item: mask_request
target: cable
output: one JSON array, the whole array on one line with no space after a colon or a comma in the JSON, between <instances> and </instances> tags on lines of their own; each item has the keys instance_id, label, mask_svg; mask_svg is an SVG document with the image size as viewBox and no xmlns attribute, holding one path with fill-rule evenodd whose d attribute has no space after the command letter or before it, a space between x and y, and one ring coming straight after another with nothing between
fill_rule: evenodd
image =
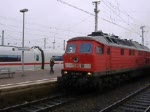
<instances>
[{"instance_id":1,"label":"cable","mask_svg":"<svg viewBox=\"0 0 150 112\"><path fill-rule=\"evenodd\" d=\"M68 35L57 32L54 32L42 30L38 29L34 29L26 27L24 27L26 28L24 29L37 31L40 32L44 33L42 32L54 34L56 35L57 33L58 35L61 34L59 35L70 36ZM2 23L0 23L0 25L4 25L5 26L18 28L18 26L11 25L7 25ZM25 34L29 34L41 36L48 36L46 35L36 34L32 32L32 33L25 32L27 33ZM15 31L14 29L14 32L17 32L21 34L23 32L21 31ZM11 31L13 32L12 29ZM10 31L10 30L9 29L9 31Z\"/></svg>"},{"instance_id":2,"label":"cable","mask_svg":"<svg viewBox=\"0 0 150 112\"><path fill-rule=\"evenodd\" d=\"M124 20L120 15L116 13L116 11L113 10L114 7L113 6L110 2L107 1L110 4L111 7L110 7L106 4L106 2L104 2L103 0L102 1L110 10L113 11L114 14L116 14L123 22L130 26L130 24ZM132 32L135 32L136 34L141 35L131 26L132 29ZM131 31L124 27L122 27L122 26L118 25L123 28L126 29L126 30ZM119 10L119 7L118 10ZM114 21L113 24L114 24ZM112 8L111 7L112 7ZM116 9L117 9L117 8Z\"/></svg>"},{"instance_id":3,"label":"cable","mask_svg":"<svg viewBox=\"0 0 150 112\"><path fill-rule=\"evenodd\" d=\"M86 13L94 16L95 15L91 13L82 9L68 3L61 0L57 0L57 1L67 5L74 8Z\"/></svg>"},{"instance_id":4,"label":"cable","mask_svg":"<svg viewBox=\"0 0 150 112\"><path fill-rule=\"evenodd\" d=\"M79 22L75 24L70 26L70 27L67 28L67 30L72 28L88 20L90 17L89 16L85 18Z\"/></svg>"},{"instance_id":5,"label":"cable","mask_svg":"<svg viewBox=\"0 0 150 112\"><path fill-rule=\"evenodd\" d=\"M93 16L95 15L91 13L82 9L68 3L61 0L57 0L57 1L69 6L81 11L91 15ZM105 21L113 24L117 26L126 30L130 31L130 30L116 23L110 21L103 18L100 18ZM136 31L135 33L139 35L138 31L137 33Z\"/></svg>"},{"instance_id":6,"label":"cable","mask_svg":"<svg viewBox=\"0 0 150 112\"><path fill-rule=\"evenodd\" d=\"M49 29L53 29L65 32L69 32L81 34L85 34L87 33L73 31L68 29L67 31L67 29L63 29L55 27L47 26L35 23L27 22L26 24L39 26L42 27ZM3 24L5 23L0 23L2 25L14 27L18 28L16 27L18 26L9 25ZM2 18L6 20L6 17L8 20L8 17L0 16L0 18ZM13 21L14 20L17 22L19 21L20 23L20 20L15 19L13 17ZM31 30L37 30L39 29L35 29L24 27ZM20 27L22 27L21 25ZM43 31L42 30L42 32L43 32Z\"/></svg>"}]
</instances>

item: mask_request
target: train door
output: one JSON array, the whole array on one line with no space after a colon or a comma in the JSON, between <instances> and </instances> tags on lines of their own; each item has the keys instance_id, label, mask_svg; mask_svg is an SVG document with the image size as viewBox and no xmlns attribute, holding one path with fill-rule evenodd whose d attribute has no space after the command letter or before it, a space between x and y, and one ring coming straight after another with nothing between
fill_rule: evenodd
<instances>
[{"instance_id":1,"label":"train door","mask_svg":"<svg viewBox=\"0 0 150 112\"><path fill-rule=\"evenodd\" d=\"M95 60L96 58L95 63L96 64L94 64L96 68L95 70L99 70L97 71L100 72L105 71L106 67L105 63L106 63L105 59L106 61L105 57L106 59L104 49L105 47L102 45L97 45L96 48L96 55L94 56L96 56Z\"/></svg>"},{"instance_id":2,"label":"train door","mask_svg":"<svg viewBox=\"0 0 150 112\"><path fill-rule=\"evenodd\" d=\"M111 49L112 48L108 47L106 49L106 70L109 71L111 70Z\"/></svg>"},{"instance_id":3,"label":"train door","mask_svg":"<svg viewBox=\"0 0 150 112\"><path fill-rule=\"evenodd\" d=\"M41 69L41 54L40 56L41 53L39 52L35 52L34 55L34 68L35 70L40 69Z\"/></svg>"}]
</instances>

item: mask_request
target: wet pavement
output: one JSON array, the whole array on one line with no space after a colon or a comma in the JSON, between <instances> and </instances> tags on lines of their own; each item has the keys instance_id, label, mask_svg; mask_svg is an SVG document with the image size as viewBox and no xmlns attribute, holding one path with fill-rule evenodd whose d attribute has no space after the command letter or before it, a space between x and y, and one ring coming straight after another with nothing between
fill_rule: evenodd
<instances>
[{"instance_id":1,"label":"wet pavement","mask_svg":"<svg viewBox=\"0 0 150 112\"><path fill-rule=\"evenodd\" d=\"M22 71L16 71L14 75L12 76L14 77L8 77L8 75L1 75L0 78L0 85L11 84L25 82L30 81L43 80L47 80L56 79L57 81L57 76L61 76L61 69L57 69L59 68L55 69L54 70L54 74L50 74L50 71L48 70L41 70L43 69L34 71L29 70L31 71L27 70L29 71L24 71L24 76Z\"/></svg>"}]
</instances>

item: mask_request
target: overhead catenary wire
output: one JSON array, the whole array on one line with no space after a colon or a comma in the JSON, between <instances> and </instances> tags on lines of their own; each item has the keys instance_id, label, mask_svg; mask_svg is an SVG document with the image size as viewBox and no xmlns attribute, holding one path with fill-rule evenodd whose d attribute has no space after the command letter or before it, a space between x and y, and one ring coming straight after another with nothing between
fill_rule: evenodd
<instances>
[{"instance_id":1,"label":"overhead catenary wire","mask_svg":"<svg viewBox=\"0 0 150 112\"><path fill-rule=\"evenodd\" d=\"M57 0L59 2L63 3L64 4L69 6L72 7L85 13L92 15L90 15L95 16L95 15L89 12L77 7L78 7L71 4L63 1L63 0ZM99 17L101 19L107 22L108 22L121 28L125 29L125 30L132 31L125 27L123 27L122 25L120 25L114 22L112 22L104 18L101 18ZM139 33L138 32L134 32L135 33L139 35ZM132 32L133 32L133 31Z\"/></svg>"},{"instance_id":2,"label":"overhead catenary wire","mask_svg":"<svg viewBox=\"0 0 150 112\"><path fill-rule=\"evenodd\" d=\"M21 31L7 30L9 29L5 30L8 34L6 34L6 37L8 38L4 38L8 41L6 42L10 44L8 45L13 45L13 42L14 42L14 45L17 43L20 43L20 44L17 44L18 45L22 45L21 44L22 43L21 42L15 42L14 41L18 41L18 40L21 41L21 37L20 39L22 32ZM33 34L28 32L26 33L26 37L25 41L26 43L30 43L32 41L37 44L34 45L38 45L37 42L40 44L41 42L41 38L46 37L48 37L48 39L53 39L53 37L52 36L43 34L44 35L38 34L33 33L35 34ZM59 36L57 36L55 34L56 39L57 37L56 41L62 40L66 40L67 39ZM10 34L14 33L18 36L7 35ZM37 36L36 37L38 36L38 38L36 38L32 39L31 37L35 36L33 37ZM59 42L56 43L59 45L63 44L62 43L62 42L57 43ZM10 40L11 37L11 42ZM10 31L11 33L9 33ZM50 40L49 41L50 43Z\"/></svg>"},{"instance_id":3,"label":"overhead catenary wire","mask_svg":"<svg viewBox=\"0 0 150 112\"><path fill-rule=\"evenodd\" d=\"M28 30L29 30L41 32L43 33L44 32L45 33L56 34L54 35L58 34L66 36L70 36L72 35L63 34L59 32L53 32L39 29L35 29L27 27L24 27ZM1 23L0 24L1 25L9 27L19 28L19 26L12 25ZM47 36L49 35L44 35L38 34L32 33L34 32L30 33L26 32L26 34L34 34L32 35L36 34L35 35L43 36ZM13 32L13 31L16 32L20 33L21 35L22 31L11 30ZM11 31L9 30L7 30L7 31ZM49 30L49 29L48 28L48 30Z\"/></svg>"},{"instance_id":4,"label":"overhead catenary wire","mask_svg":"<svg viewBox=\"0 0 150 112\"><path fill-rule=\"evenodd\" d=\"M28 33L30 34L27 34L27 38L31 37L31 40L34 35L34 38L45 38L41 36L47 36L47 35L53 38L53 35L55 35L64 39L70 37L72 37L74 35L78 35L79 33L84 35L88 34L87 33L80 31L73 30L73 27L75 27L79 25L79 24L83 22L84 23L83 17L80 22L80 18L76 21L74 25L72 25L70 24L71 27L67 28L66 26L68 25L65 25L66 28L61 27L63 28L57 26L57 27L50 25L50 26L39 24L41 23L28 22L27 20L26 24L28 24L26 28L26 33ZM6 29L10 30L8 29L14 30L14 32L17 31L21 32L21 27L23 27L19 24L23 21L18 19L7 17L6 18L2 16L2 18L0 15L0 21L5 24L1 27L3 31L3 27L5 29L4 25L5 27L6 25ZM114 21L109 18L108 17L109 14L107 13L106 17L104 16L103 18L101 17L98 18L111 24L113 24L121 28L122 26L122 29L126 29L126 30L131 32L132 33L130 30L131 28L126 27L125 24L121 23L121 18L119 22L116 20L114 20ZM117 3L117 0L115 0L115 2L107 0L104 1L107 2L111 2L111 5L114 11L117 11L118 9L118 12L122 13L120 9L119 5L114 4L112 3ZM84 19L87 20L89 19L84 16L86 13L87 12L89 12L90 14L87 14L89 16L94 16L94 13L91 13L90 12L88 9L88 11L84 12L84 8L82 12L81 14L86 18ZM11 22L14 21L19 22L15 24L11 24ZM107 10L104 11L108 12L110 10L105 6L103 5ZM112 18L114 19L113 13L111 10ZM82 7L78 7L78 5L76 5L77 7L78 8L82 10ZM86 5L90 5L89 4L89 3L87 4L83 1L82 2ZM2 19L6 19L6 24L5 23ZM123 16L124 18L124 15L121 14L120 16L122 17ZM18 39L20 35L18 32ZM79 3L81 3L79 0L78 0L78 4ZM133 21L130 21L130 25L131 23ZM62 0L60 1L64 1L66 0ZM119 21L119 18L115 17L118 19ZM92 2L91 0L88 1ZM85 13L85 14L83 15L83 13ZM11 21L7 21L10 20L12 20ZM71 5L73 6L72 3ZM91 3L90 6L92 5ZM17 38L17 33L16 36ZM74 22L74 19L73 20ZM109 28L109 25L108 26ZM32 36L29 36L30 35ZM63 36L60 36L61 35Z\"/></svg>"},{"instance_id":5,"label":"overhead catenary wire","mask_svg":"<svg viewBox=\"0 0 150 112\"><path fill-rule=\"evenodd\" d=\"M113 13L119 17L124 23L130 26L130 24L119 15L121 14L117 14L116 11L113 10L113 6L112 8L106 4L107 3L103 1L105 0L102 0L102 1L109 9L113 11ZM116 25L125 29L129 31L131 30L126 29L128 28L123 27L120 25L116 24ZM132 28L133 31L131 32L134 32L139 35L141 34L139 33L134 29ZM114 23L114 22L113 21L113 23Z\"/></svg>"},{"instance_id":6,"label":"overhead catenary wire","mask_svg":"<svg viewBox=\"0 0 150 112\"><path fill-rule=\"evenodd\" d=\"M128 16L128 18L129 18L135 21L138 21L138 23L144 24L138 20L136 19L138 18L135 18L128 13L127 11L120 9L119 4L117 0L115 0L117 4L117 7L119 8L115 8L119 10L118 11L120 14ZM115 9L111 2L107 0L104 1L107 2L112 9ZM135 25L139 27L142 25L135 23L131 23L130 21L130 24ZM105 0L101 0L103 1ZM132 10L132 12L133 12L133 11Z\"/></svg>"},{"instance_id":7,"label":"overhead catenary wire","mask_svg":"<svg viewBox=\"0 0 150 112\"><path fill-rule=\"evenodd\" d=\"M26 26L36 26L48 29L55 30L59 30L60 33L60 31L64 32L75 33L84 35L87 33L78 31L73 31L69 29L64 29L56 27L50 26L48 26L44 25L31 22L27 22L25 23L29 25ZM0 19L2 19L7 20L5 19L10 20L17 22L17 23L22 21L14 18L7 17L1 16L0 15ZM3 25L12 27L16 28L15 27L17 28L18 26L12 25L7 24L3 23L0 23L0 25ZM40 29L35 29L27 27L24 27L27 29L34 30L38 30ZM19 26L19 27L23 27L21 26ZM41 32L43 32L42 30Z\"/></svg>"}]
</instances>

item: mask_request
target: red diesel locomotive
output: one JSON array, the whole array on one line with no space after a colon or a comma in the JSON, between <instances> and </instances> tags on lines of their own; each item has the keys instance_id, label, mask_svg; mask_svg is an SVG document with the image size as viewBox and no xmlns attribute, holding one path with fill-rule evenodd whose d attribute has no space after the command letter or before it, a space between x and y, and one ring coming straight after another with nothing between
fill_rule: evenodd
<instances>
[{"instance_id":1,"label":"red diesel locomotive","mask_svg":"<svg viewBox=\"0 0 150 112\"><path fill-rule=\"evenodd\" d=\"M75 85L78 86L87 85L91 85L93 86L102 84L104 82L108 82L118 79L116 80L121 80L121 78L125 78L134 76L136 74L131 74L136 71L141 72L139 71L147 70L150 66L150 49L147 47L136 42L131 40L123 39L118 38L118 36L111 36L102 32L93 32L93 33L87 36L81 37L76 37L69 40L68 40L66 49L65 53L63 57L64 63L64 69L62 69L62 76L58 77L58 81L62 84L66 86L71 86Z\"/></svg>"}]
</instances>

